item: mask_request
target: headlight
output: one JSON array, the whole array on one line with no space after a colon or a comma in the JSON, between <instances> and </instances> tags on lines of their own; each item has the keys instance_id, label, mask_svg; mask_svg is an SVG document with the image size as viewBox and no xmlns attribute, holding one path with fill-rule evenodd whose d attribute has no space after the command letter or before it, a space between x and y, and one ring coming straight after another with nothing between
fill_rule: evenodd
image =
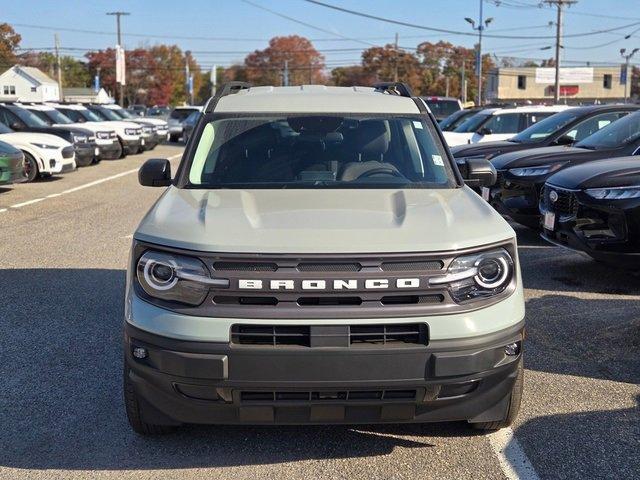
<instances>
[{"instance_id":1,"label":"headlight","mask_svg":"<svg viewBox=\"0 0 640 480\"><path fill-rule=\"evenodd\" d=\"M629 186L627 187L602 188L586 189L585 193L595 199L618 200L640 198L640 186Z\"/></svg>"},{"instance_id":2,"label":"headlight","mask_svg":"<svg viewBox=\"0 0 640 480\"><path fill-rule=\"evenodd\" d=\"M144 126L146 127L142 127L142 131L145 133L153 133L153 128L149 126Z\"/></svg>"},{"instance_id":3,"label":"headlight","mask_svg":"<svg viewBox=\"0 0 640 480\"><path fill-rule=\"evenodd\" d=\"M33 145L39 148L46 149L56 149L60 148L58 146L40 143L30 143Z\"/></svg>"},{"instance_id":4,"label":"headlight","mask_svg":"<svg viewBox=\"0 0 640 480\"><path fill-rule=\"evenodd\" d=\"M503 248L457 257L452 262L444 276L430 278L429 285L447 285L452 297L456 302L461 303L475 299L493 296L503 292L512 281L514 269L514 263L509 253Z\"/></svg>"},{"instance_id":5,"label":"headlight","mask_svg":"<svg viewBox=\"0 0 640 480\"><path fill-rule=\"evenodd\" d=\"M99 139L109 139L110 137L110 132L97 132L95 136Z\"/></svg>"},{"instance_id":6,"label":"headlight","mask_svg":"<svg viewBox=\"0 0 640 480\"><path fill-rule=\"evenodd\" d=\"M555 171L561 168L566 162L530 167L526 167L509 169L508 172L516 176L521 177L528 177L541 176L546 175Z\"/></svg>"},{"instance_id":7,"label":"headlight","mask_svg":"<svg viewBox=\"0 0 640 480\"><path fill-rule=\"evenodd\" d=\"M125 134L128 135L135 136L133 135L138 135L140 134L140 130L138 129L129 128L125 129Z\"/></svg>"},{"instance_id":8,"label":"headlight","mask_svg":"<svg viewBox=\"0 0 640 480\"><path fill-rule=\"evenodd\" d=\"M73 138L73 142L76 143L83 143L87 142L87 136L83 135L74 135Z\"/></svg>"},{"instance_id":9,"label":"headlight","mask_svg":"<svg viewBox=\"0 0 640 480\"><path fill-rule=\"evenodd\" d=\"M153 251L146 251L136 265L137 279L141 287L149 296L167 301L178 302L195 306L200 305L205 299L211 287L220 288L229 288L229 279L212 279L205 265L198 259L185 256Z\"/></svg>"}]
</instances>

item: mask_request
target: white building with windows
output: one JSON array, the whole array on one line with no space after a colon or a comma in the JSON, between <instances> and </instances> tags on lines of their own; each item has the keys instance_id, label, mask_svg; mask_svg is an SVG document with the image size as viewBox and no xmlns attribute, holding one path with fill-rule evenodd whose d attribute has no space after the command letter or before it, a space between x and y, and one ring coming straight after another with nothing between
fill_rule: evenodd
<instances>
[{"instance_id":1,"label":"white building with windows","mask_svg":"<svg viewBox=\"0 0 640 480\"><path fill-rule=\"evenodd\" d=\"M52 79L37 68L15 65L0 75L0 100L10 101L35 102L60 101L60 93L58 85L56 81Z\"/></svg>"}]
</instances>

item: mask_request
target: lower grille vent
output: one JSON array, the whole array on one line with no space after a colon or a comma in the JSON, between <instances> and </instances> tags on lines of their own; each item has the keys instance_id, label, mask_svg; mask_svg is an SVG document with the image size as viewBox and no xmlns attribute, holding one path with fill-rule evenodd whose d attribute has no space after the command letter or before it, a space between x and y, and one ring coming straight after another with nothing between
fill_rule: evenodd
<instances>
[{"instance_id":1,"label":"lower grille vent","mask_svg":"<svg viewBox=\"0 0 640 480\"><path fill-rule=\"evenodd\" d=\"M416 400L417 394L417 390L371 390L365 391L353 390L355 391L348 390L344 391L244 391L240 392L240 400L244 403L252 403L305 402L353 402L374 401L391 400L412 401Z\"/></svg>"},{"instance_id":2,"label":"lower grille vent","mask_svg":"<svg viewBox=\"0 0 640 480\"><path fill-rule=\"evenodd\" d=\"M235 344L266 346L310 346L310 326L272 326L250 325L233 325L231 335L231 341Z\"/></svg>"},{"instance_id":3,"label":"lower grille vent","mask_svg":"<svg viewBox=\"0 0 640 480\"><path fill-rule=\"evenodd\" d=\"M413 324L383 325L352 325L350 328L350 345L365 344L379 345L398 344L418 344L425 345L427 342L427 329L425 324Z\"/></svg>"}]
</instances>

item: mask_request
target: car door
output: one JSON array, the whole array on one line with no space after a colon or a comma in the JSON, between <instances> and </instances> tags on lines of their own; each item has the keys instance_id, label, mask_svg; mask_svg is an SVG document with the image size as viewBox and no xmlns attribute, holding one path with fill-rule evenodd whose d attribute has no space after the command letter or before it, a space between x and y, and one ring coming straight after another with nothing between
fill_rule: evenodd
<instances>
[{"instance_id":1,"label":"car door","mask_svg":"<svg viewBox=\"0 0 640 480\"><path fill-rule=\"evenodd\" d=\"M616 111L612 112L605 112L598 114L592 116L579 122L573 126L562 135L572 138L575 142L579 142L613 122L625 116L630 112L627 111Z\"/></svg>"},{"instance_id":2,"label":"car door","mask_svg":"<svg viewBox=\"0 0 640 480\"><path fill-rule=\"evenodd\" d=\"M481 130L487 133L474 133L470 143L477 143L508 139L520 131L522 123L522 119L523 113L519 112L505 113L497 112L483 126Z\"/></svg>"}]
</instances>

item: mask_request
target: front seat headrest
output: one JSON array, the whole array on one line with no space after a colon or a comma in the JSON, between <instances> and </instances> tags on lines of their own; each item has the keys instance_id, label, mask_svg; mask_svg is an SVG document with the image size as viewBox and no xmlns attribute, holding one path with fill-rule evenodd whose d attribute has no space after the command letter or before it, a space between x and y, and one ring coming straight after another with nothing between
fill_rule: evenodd
<instances>
[{"instance_id":1,"label":"front seat headrest","mask_svg":"<svg viewBox=\"0 0 640 480\"><path fill-rule=\"evenodd\" d=\"M356 131L355 145L357 153L361 156L360 160L363 161L370 159L380 160L387 151L390 143L390 132L384 120L365 120L361 121Z\"/></svg>"}]
</instances>

